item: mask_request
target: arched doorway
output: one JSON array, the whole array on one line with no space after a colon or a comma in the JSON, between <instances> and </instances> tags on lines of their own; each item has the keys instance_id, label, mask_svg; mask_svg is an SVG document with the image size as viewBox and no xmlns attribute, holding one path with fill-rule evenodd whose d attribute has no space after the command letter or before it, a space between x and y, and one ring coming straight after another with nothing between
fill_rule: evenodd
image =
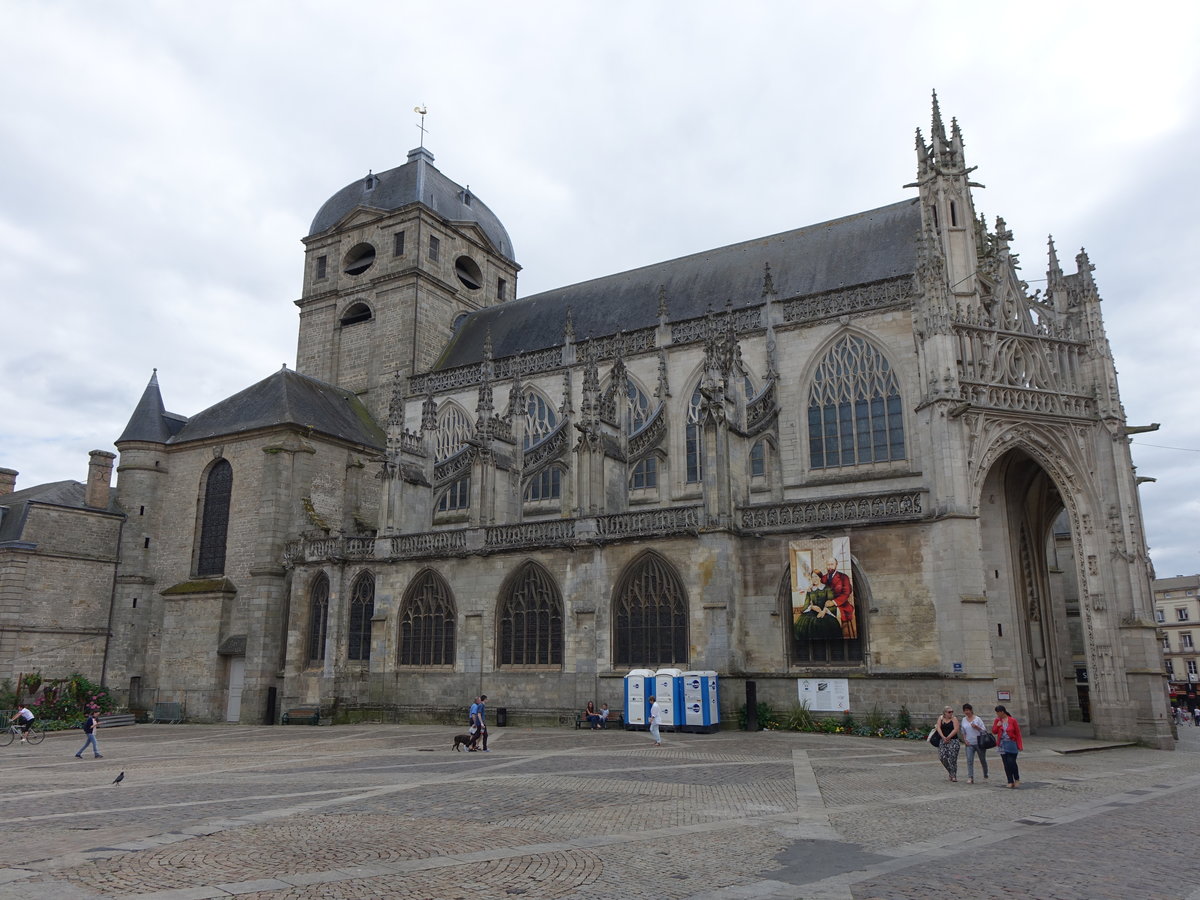
<instances>
[{"instance_id":1,"label":"arched doorway","mask_svg":"<svg viewBox=\"0 0 1200 900\"><path fill-rule=\"evenodd\" d=\"M1034 729L1088 719L1087 668L1078 587L1076 542L1071 530L1071 518L1057 483L1040 463L1023 449L1011 449L995 461L984 481L979 504L982 559L985 569L995 682L998 698L1008 692L1012 702L1002 701Z\"/></svg>"}]
</instances>

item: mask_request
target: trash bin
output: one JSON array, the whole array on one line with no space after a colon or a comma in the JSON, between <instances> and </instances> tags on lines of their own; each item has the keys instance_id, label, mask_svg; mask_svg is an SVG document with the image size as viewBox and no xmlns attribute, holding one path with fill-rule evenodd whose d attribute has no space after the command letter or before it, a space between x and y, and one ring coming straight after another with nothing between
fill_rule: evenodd
<instances>
[{"instance_id":1,"label":"trash bin","mask_svg":"<svg viewBox=\"0 0 1200 900\"><path fill-rule=\"evenodd\" d=\"M507 707L496 707L496 727L507 727Z\"/></svg>"}]
</instances>

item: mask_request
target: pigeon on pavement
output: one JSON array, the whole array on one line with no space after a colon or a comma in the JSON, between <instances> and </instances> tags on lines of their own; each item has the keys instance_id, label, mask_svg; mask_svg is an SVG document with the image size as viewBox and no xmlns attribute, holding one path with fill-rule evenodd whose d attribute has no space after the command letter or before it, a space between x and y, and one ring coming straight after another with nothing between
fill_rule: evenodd
<instances>
[{"instance_id":1,"label":"pigeon on pavement","mask_svg":"<svg viewBox=\"0 0 1200 900\"><path fill-rule=\"evenodd\" d=\"M125 776L125 771L121 771L111 784L120 784L124 780Z\"/></svg>"}]
</instances>

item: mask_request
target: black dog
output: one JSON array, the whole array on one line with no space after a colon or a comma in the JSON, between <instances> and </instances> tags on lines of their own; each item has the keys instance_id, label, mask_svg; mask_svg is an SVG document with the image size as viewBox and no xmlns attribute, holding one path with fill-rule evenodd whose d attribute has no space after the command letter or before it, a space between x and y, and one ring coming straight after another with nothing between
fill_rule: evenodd
<instances>
[{"instance_id":1,"label":"black dog","mask_svg":"<svg viewBox=\"0 0 1200 900\"><path fill-rule=\"evenodd\" d=\"M471 746L475 738L475 736L471 734L459 734L454 737L453 750L461 752L461 746L466 745L469 749L473 749Z\"/></svg>"}]
</instances>

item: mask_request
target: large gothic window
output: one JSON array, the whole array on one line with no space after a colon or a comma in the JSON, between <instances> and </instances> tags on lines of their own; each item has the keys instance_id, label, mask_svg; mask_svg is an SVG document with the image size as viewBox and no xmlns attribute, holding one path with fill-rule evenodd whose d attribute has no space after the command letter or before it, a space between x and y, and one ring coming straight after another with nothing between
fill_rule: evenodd
<instances>
[{"instance_id":1,"label":"large gothic window","mask_svg":"<svg viewBox=\"0 0 1200 900\"><path fill-rule=\"evenodd\" d=\"M441 461L452 456L464 447L473 430L469 417L459 406L451 404L438 413L435 456L437 461Z\"/></svg>"},{"instance_id":2,"label":"large gothic window","mask_svg":"<svg viewBox=\"0 0 1200 900\"><path fill-rule=\"evenodd\" d=\"M511 576L504 592L498 615L498 666L561 666L563 654L563 623L562 602L558 589L544 568L528 561Z\"/></svg>"},{"instance_id":3,"label":"large gothic window","mask_svg":"<svg viewBox=\"0 0 1200 900\"><path fill-rule=\"evenodd\" d=\"M314 580L309 592L309 611L307 635L307 658L310 665L320 664L324 661L327 632L329 601L329 581L325 574L321 573Z\"/></svg>"},{"instance_id":4,"label":"large gothic window","mask_svg":"<svg viewBox=\"0 0 1200 900\"><path fill-rule=\"evenodd\" d=\"M530 389L526 396L526 416L524 440L524 448L528 449L544 440L556 428L558 420L556 412L540 393Z\"/></svg>"},{"instance_id":5,"label":"large gothic window","mask_svg":"<svg viewBox=\"0 0 1200 900\"><path fill-rule=\"evenodd\" d=\"M375 580L371 573L365 571L357 577L352 585L348 629L348 659L354 661L366 661L370 660L371 623L374 613Z\"/></svg>"},{"instance_id":6,"label":"large gothic window","mask_svg":"<svg viewBox=\"0 0 1200 900\"><path fill-rule=\"evenodd\" d=\"M686 466L685 479L687 483L699 483L702 479L702 428L700 424L700 411L703 400L703 396L698 386L692 396L688 406L686 422L685 439L685 456Z\"/></svg>"},{"instance_id":7,"label":"large gothic window","mask_svg":"<svg viewBox=\"0 0 1200 900\"><path fill-rule=\"evenodd\" d=\"M416 577L406 592L401 606L399 622L399 666L449 666L454 664L456 612L446 581L432 570L425 570Z\"/></svg>"},{"instance_id":8,"label":"large gothic window","mask_svg":"<svg viewBox=\"0 0 1200 900\"><path fill-rule=\"evenodd\" d=\"M640 430L646 423L650 417L651 411L651 400L633 381L629 379L626 402L623 417L623 423L626 434L632 435Z\"/></svg>"},{"instance_id":9,"label":"large gothic window","mask_svg":"<svg viewBox=\"0 0 1200 900\"><path fill-rule=\"evenodd\" d=\"M904 459L906 455L901 397L896 376L881 353L863 338L848 334L831 348L817 368L810 392L808 419L810 465L814 468L823 468L860 465Z\"/></svg>"},{"instance_id":10,"label":"large gothic window","mask_svg":"<svg viewBox=\"0 0 1200 900\"><path fill-rule=\"evenodd\" d=\"M220 459L209 470L205 484L196 575L203 576L223 574L225 569L227 536L232 488L232 467L226 459Z\"/></svg>"},{"instance_id":11,"label":"large gothic window","mask_svg":"<svg viewBox=\"0 0 1200 900\"><path fill-rule=\"evenodd\" d=\"M646 553L629 568L619 582L614 598L613 614L614 632L614 664L619 666L642 667L688 663L688 605L682 583L673 568L656 553Z\"/></svg>"}]
</instances>

